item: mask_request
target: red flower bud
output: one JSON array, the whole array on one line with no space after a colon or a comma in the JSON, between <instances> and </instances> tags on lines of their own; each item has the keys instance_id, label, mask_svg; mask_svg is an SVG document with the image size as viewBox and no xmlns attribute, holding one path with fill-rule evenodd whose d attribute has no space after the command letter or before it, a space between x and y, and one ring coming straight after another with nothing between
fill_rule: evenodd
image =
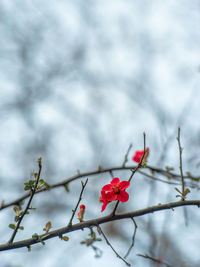
<instances>
[{"instance_id":1,"label":"red flower bud","mask_svg":"<svg viewBox=\"0 0 200 267\"><path fill-rule=\"evenodd\" d=\"M78 219L80 220L81 223L83 220L83 219L85 211L85 205L81 204L83 205L80 205L80 210L77 215L78 215Z\"/></svg>"}]
</instances>

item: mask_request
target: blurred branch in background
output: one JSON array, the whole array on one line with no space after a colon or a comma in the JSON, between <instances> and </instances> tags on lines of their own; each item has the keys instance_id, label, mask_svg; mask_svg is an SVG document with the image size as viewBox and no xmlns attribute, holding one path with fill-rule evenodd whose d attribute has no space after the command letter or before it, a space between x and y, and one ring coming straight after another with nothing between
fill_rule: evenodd
<instances>
[{"instance_id":1,"label":"blurred branch in background","mask_svg":"<svg viewBox=\"0 0 200 267\"><path fill-rule=\"evenodd\" d=\"M103 169L102 167L95 171L83 173L79 173L69 178L55 184L49 185L36 191L35 194L50 190L59 187L65 187L66 191L71 182L84 177L89 177L95 175L99 175L103 173L116 171L131 170L129 171L136 170L137 167L133 166L128 166L126 167L112 167L107 169ZM167 178L166 180L162 179L159 178L154 175L150 175L141 170L137 170L138 173L142 174L145 178L149 178L152 180L164 183L171 185L181 185L181 183L169 181L171 180L180 181L181 177L180 175L173 172L172 171L153 167L146 165L148 166L146 166L142 168L146 168L152 172L150 173L157 173ZM5 202L5 200L2 200L0 208L0 210L2 210L6 208L11 206L20 204L20 202L21 202L30 196L30 193L27 193L22 196L14 200L9 203ZM183 175L184 179L190 180L190 183L185 184L192 188L196 188L198 191L200 188L198 184L200 180L200 176L195 176L195 177L190 174ZM133 172L130 174L133 175Z\"/></svg>"}]
</instances>

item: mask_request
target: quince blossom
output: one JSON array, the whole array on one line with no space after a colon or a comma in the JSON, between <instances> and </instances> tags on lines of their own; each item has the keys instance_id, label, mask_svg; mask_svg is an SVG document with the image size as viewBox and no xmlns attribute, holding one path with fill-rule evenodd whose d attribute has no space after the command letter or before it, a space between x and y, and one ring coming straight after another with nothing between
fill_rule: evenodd
<instances>
[{"instance_id":1,"label":"quince blossom","mask_svg":"<svg viewBox=\"0 0 200 267\"><path fill-rule=\"evenodd\" d=\"M133 157L132 156L132 160L138 163L139 163L143 155L144 151L144 150L140 151L136 151ZM142 163L143 166L146 162L146 160L149 154L149 149L147 146L146 150Z\"/></svg>"},{"instance_id":2,"label":"quince blossom","mask_svg":"<svg viewBox=\"0 0 200 267\"><path fill-rule=\"evenodd\" d=\"M112 201L117 200L123 202L124 202L128 201L129 197L129 194L124 190L126 189L130 186L130 182L126 181L124 181L120 182L120 179L117 177L111 181L111 183L104 186L103 187L101 191L100 203L101 202L103 202L102 208L101 212L104 211L108 203Z\"/></svg>"}]
</instances>

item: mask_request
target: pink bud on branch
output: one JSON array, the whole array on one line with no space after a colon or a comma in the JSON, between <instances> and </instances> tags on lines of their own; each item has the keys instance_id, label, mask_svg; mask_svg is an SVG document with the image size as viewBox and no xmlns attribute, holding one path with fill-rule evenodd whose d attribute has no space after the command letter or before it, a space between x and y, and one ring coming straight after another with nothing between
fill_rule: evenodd
<instances>
[{"instance_id":1,"label":"pink bud on branch","mask_svg":"<svg viewBox=\"0 0 200 267\"><path fill-rule=\"evenodd\" d=\"M80 205L80 210L77 215L78 215L78 219L80 220L81 223L83 220L83 219L85 211L85 205L81 204L83 205Z\"/></svg>"}]
</instances>

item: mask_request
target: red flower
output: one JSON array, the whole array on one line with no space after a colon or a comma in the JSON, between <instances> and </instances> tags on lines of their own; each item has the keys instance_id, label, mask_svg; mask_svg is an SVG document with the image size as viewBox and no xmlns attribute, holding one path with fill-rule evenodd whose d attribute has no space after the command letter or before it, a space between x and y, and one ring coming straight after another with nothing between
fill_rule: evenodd
<instances>
[{"instance_id":1,"label":"red flower","mask_svg":"<svg viewBox=\"0 0 200 267\"><path fill-rule=\"evenodd\" d=\"M85 205L80 205L80 210L77 215L78 215L78 219L80 220L80 223L83 219L84 214L85 210Z\"/></svg>"},{"instance_id":2,"label":"red flower","mask_svg":"<svg viewBox=\"0 0 200 267\"><path fill-rule=\"evenodd\" d=\"M101 193L100 201L104 203L103 204L101 212L104 210L109 202L116 200L123 202L124 202L128 201L129 197L128 193L124 190L130 186L130 182L126 181L124 181L120 182L120 179L117 177L113 179L110 184L103 186Z\"/></svg>"},{"instance_id":3,"label":"red flower","mask_svg":"<svg viewBox=\"0 0 200 267\"><path fill-rule=\"evenodd\" d=\"M139 163L143 155L144 151L144 150L140 151L136 151L133 157L132 156L132 160L138 163ZM147 146L146 150L142 163L142 165L146 163L146 160L149 154L149 149Z\"/></svg>"}]
</instances>

